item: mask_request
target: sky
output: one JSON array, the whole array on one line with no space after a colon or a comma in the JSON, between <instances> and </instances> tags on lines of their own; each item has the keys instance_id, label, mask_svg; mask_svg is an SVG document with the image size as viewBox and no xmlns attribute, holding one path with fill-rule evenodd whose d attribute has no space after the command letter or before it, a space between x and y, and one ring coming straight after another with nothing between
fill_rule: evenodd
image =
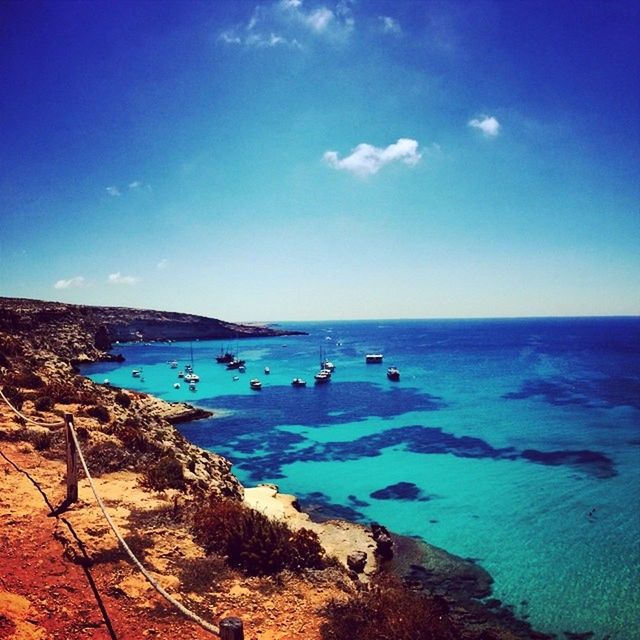
<instances>
[{"instance_id":1,"label":"sky","mask_svg":"<svg viewBox=\"0 0 640 640\"><path fill-rule=\"evenodd\" d=\"M67 1L3 0L0 13L0 295L88 304L129 306L195 313L235 321L524 316L640 315L640 4L633 0L377 0Z\"/></svg>"}]
</instances>

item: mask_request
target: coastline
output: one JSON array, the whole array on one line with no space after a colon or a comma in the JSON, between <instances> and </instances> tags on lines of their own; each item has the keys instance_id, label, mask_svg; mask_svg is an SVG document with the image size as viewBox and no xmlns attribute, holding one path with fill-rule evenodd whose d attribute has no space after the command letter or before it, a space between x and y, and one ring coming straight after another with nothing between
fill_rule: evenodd
<instances>
[{"instance_id":1,"label":"coastline","mask_svg":"<svg viewBox=\"0 0 640 640\"><path fill-rule=\"evenodd\" d=\"M275 518L284 519L293 528L307 528L316 531L327 554L337 557L341 564L349 566L349 555L363 553L367 561L360 575L364 583L386 564L375 557L376 542L372 531L363 525L340 519L316 522L311 515L300 510L295 496L280 495L275 487L243 487L232 473L229 461L188 441L173 425L210 416L211 412L186 403L169 403L152 395L94 383L74 370L72 362L98 362L110 354L94 345L88 347L94 336L87 332L87 325L77 324L71 319L72 328L80 337L70 345L69 332L60 332L60 326L38 325L36 331L28 322L21 336L9 336L12 346L31 367L30 374L40 373L43 385L73 388L73 399L67 410L79 414L77 425L86 430L93 444L124 447L130 461L128 469L141 472L145 463L171 454L182 466L186 483L196 492L209 490L224 496L242 498L247 503ZM393 536L396 548L395 558L388 566L391 571L408 578L412 586L445 597L464 625L491 622L505 623L494 609L477 600L489 595L490 576L469 562L424 543L409 539ZM105 408L112 421L136 419L135 426L147 441L144 457L137 452L137 439L120 440L102 429L102 420L95 420L86 408L87 404ZM522 621L522 628L509 637L524 639L551 637L530 630L528 623ZM123 406L117 395L129 397L133 407ZM27 391L28 402L35 402L37 392ZM11 384L29 379L12 374ZM21 337L23 344L17 349Z\"/></svg>"}]
</instances>

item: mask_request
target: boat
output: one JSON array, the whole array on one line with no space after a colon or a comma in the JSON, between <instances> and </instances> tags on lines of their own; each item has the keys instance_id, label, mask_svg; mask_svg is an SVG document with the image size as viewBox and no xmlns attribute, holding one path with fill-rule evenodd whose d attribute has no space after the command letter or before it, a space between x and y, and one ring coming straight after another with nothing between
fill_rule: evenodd
<instances>
[{"instance_id":1,"label":"boat","mask_svg":"<svg viewBox=\"0 0 640 640\"><path fill-rule=\"evenodd\" d=\"M190 383L196 383L200 381L200 379L198 375L194 373L187 373L184 377L185 381Z\"/></svg>"},{"instance_id":2,"label":"boat","mask_svg":"<svg viewBox=\"0 0 640 640\"><path fill-rule=\"evenodd\" d=\"M300 378L297 377L292 379L291 385L294 387L306 387L306 381Z\"/></svg>"},{"instance_id":3,"label":"boat","mask_svg":"<svg viewBox=\"0 0 640 640\"><path fill-rule=\"evenodd\" d=\"M238 369L246 364L244 360L242 360L234 358L233 360L227 363L226 368L230 370Z\"/></svg>"},{"instance_id":4,"label":"boat","mask_svg":"<svg viewBox=\"0 0 640 640\"><path fill-rule=\"evenodd\" d=\"M387 375L388 379L394 381L398 381L400 378L400 372L396 367L392 366L387 369Z\"/></svg>"},{"instance_id":5,"label":"boat","mask_svg":"<svg viewBox=\"0 0 640 640\"><path fill-rule=\"evenodd\" d=\"M221 349L220 353L216 358L217 363L222 364L226 364L234 360L236 358L232 352L225 350L223 345Z\"/></svg>"},{"instance_id":6,"label":"boat","mask_svg":"<svg viewBox=\"0 0 640 640\"><path fill-rule=\"evenodd\" d=\"M176 384L175 382L173 386L174 388L175 389L180 389L180 384L176 382Z\"/></svg>"},{"instance_id":7,"label":"boat","mask_svg":"<svg viewBox=\"0 0 640 640\"><path fill-rule=\"evenodd\" d=\"M233 375L233 380L234 382L239 380L240 378L240 376L236 376L238 375L234 376Z\"/></svg>"},{"instance_id":8,"label":"boat","mask_svg":"<svg viewBox=\"0 0 640 640\"><path fill-rule=\"evenodd\" d=\"M245 365L241 365L238 367L238 371L241 373L245 373L246 372L246 368Z\"/></svg>"},{"instance_id":9,"label":"boat","mask_svg":"<svg viewBox=\"0 0 640 640\"><path fill-rule=\"evenodd\" d=\"M132 376L138 378L142 377L141 376L141 370L139 369L133 369L132 372Z\"/></svg>"},{"instance_id":10,"label":"boat","mask_svg":"<svg viewBox=\"0 0 640 640\"><path fill-rule=\"evenodd\" d=\"M314 375L314 377L316 384L321 384L329 382L331 379L331 373L328 369L323 369Z\"/></svg>"},{"instance_id":11,"label":"boat","mask_svg":"<svg viewBox=\"0 0 640 640\"><path fill-rule=\"evenodd\" d=\"M271 374L270 373L270 368L267 366L265 366L264 369L264 373L267 375Z\"/></svg>"},{"instance_id":12,"label":"boat","mask_svg":"<svg viewBox=\"0 0 640 640\"><path fill-rule=\"evenodd\" d=\"M189 385L189 389L192 391L196 391L197 387L195 382L190 382Z\"/></svg>"},{"instance_id":13,"label":"boat","mask_svg":"<svg viewBox=\"0 0 640 640\"><path fill-rule=\"evenodd\" d=\"M323 352L322 347L320 350L320 369L323 370L323 369L332 372L335 370L335 366L332 362L328 360Z\"/></svg>"},{"instance_id":14,"label":"boat","mask_svg":"<svg viewBox=\"0 0 640 640\"><path fill-rule=\"evenodd\" d=\"M382 363L383 359L383 354L379 353L369 353L371 354L366 354L365 358L365 362L368 364L376 363Z\"/></svg>"},{"instance_id":15,"label":"boat","mask_svg":"<svg viewBox=\"0 0 640 640\"><path fill-rule=\"evenodd\" d=\"M176 369L178 365L178 362L175 360L174 360L169 363L171 369Z\"/></svg>"},{"instance_id":16,"label":"boat","mask_svg":"<svg viewBox=\"0 0 640 640\"><path fill-rule=\"evenodd\" d=\"M254 390L261 390L262 386L262 384L260 380L256 378L250 380L250 388Z\"/></svg>"},{"instance_id":17,"label":"boat","mask_svg":"<svg viewBox=\"0 0 640 640\"><path fill-rule=\"evenodd\" d=\"M181 370L178 374L179 379L180 378L184 378L185 374L184 375L184 371Z\"/></svg>"}]
</instances>

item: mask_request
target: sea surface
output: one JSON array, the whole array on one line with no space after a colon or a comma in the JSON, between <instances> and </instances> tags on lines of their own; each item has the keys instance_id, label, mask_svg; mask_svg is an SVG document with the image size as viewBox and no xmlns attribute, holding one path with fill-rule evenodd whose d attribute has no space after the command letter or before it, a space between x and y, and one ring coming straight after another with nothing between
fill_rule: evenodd
<instances>
[{"instance_id":1,"label":"sea surface","mask_svg":"<svg viewBox=\"0 0 640 640\"><path fill-rule=\"evenodd\" d=\"M309 510L362 522L378 521L397 533L418 536L457 555L475 560L495 578L494 595L543 632L594 632L593 639L639 640L640 629L640 318L551 319L282 323L280 327L307 331L309 335L237 341L116 345L114 351L125 355L126 363L84 366L83 372L95 380L151 393L170 401L187 401L215 411L217 417L178 426L188 440L230 458L239 479L247 486L262 482L275 482L282 492L296 494ZM178 372L167 363L176 358L181 370L191 359L201 380L195 392L173 388ZM214 360L224 346L246 360L246 374L228 370ZM315 386L312 381L322 354L336 365L330 384ZM385 375L390 364L400 368L401 380L392 383ZM365 353L384 353L383 364L365 364ZM249 389L249 378L260 377L264 388L258 392ZM298 376L307 379L307 388L292 388L291 379ZM142 378L132 378L132 368L142 368Z\"/></svg>"}]
</instances>

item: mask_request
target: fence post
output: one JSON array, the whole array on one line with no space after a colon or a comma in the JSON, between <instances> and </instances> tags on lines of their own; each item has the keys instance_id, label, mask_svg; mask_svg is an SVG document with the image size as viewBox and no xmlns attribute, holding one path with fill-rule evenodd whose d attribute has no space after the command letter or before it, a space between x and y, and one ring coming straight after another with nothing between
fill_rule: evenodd
<instances>
[{"instance_id":1,"label":"fence post","mask_svg":"<svg viewBox=\"0 0 640 640\"><path fill-rule=\"evenodd\" d=\"M220 620L220 640L244 640L243 627L242 619L235 617L228 617Z\"/></svg>"},{"instance_id":2,"label":"fence post","mask_svg":"<svg viewBox=\"0 0 640 640\"><path fill-rule=\"evenodd\" d=\"M66 412L64 417L65 423L66 449L67 474L66 478L67 494L65 503L70 504L78 501L78 460L77 449L71 431L73 427L73 415Z\"/></svg>"}]
</instances>

